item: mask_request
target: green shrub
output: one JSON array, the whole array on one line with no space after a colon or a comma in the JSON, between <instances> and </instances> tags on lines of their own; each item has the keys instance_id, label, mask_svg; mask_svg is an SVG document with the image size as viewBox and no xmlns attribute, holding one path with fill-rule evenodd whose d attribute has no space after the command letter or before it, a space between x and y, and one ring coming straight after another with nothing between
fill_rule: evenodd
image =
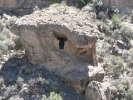
<instances>
[{"instance_id":1,"label":"green shrub","mask_svg":"<svg viewBox=\"0 0 133 100\"><path fill-rule=\"evenodd\" d=\"M33 9L33 11L38 11L39 9L38 5L37 7L36 5Z\"/></svg>"},{"instance_id":2,"label":"green shrub","mask_svg":"<svg viewBox=\"0 0 133 100\"><path fill-rule=\"evenodd\" d=\"M93 3L97 6L102 6L103 4L102 0L92 0Z\"/></svg>"},{"instance_id":3,"label":"green shrub","mask_svg":"<svg viewBox=\"0 0 133 100\"><path fill-rule=\"evenodd\" d=\"M129 100L133 100L133 89L130 88L126 93L126 99Z\"/></svg>"},{"instance_id":4,"label":"green shrub","mask_svg":"<svg viewBox=\"0 0 133 100\"><path fill-rule=\"evenodd\" d=\"M96 20L96 13L94 12L90 12L89 15L92 19Z\"/></svg>"},{"instance_id":5,"label":"green shrub","mask_svg":"<svg viewBox=\"0 0 133 100\"><path fill-rule=\"evenodd\" d=\"M49 97L47 99L46 95L42 95L44 96L40 99L43 100L63 100L63 99L60 94L54 93L56 92L51 92Z\"/></svg>"},{"instance_id":6,"label":"green shrub","mask_svg":"<svg viewBox=\"0 0 133 100\"><path fill-rule=\"evenodd\" d=\"M127 51L123 51L122 56L122 57L124 60L125 62L127 58L128 58L129 54Z\"/></svg>"},{"instance_id":7,"label":"green shrub","mask_svg":"<svg viewBox=\"0 0 133 100\"><path fill-rule=\"evenodd\" d=\"M120 36L121 32L119 29L117 29L113 31L112 34L111 38L114 39L118 39L119 35L120 37L121 35Z\"/></svg>"},{"instance_id":8,"label":"green shrub","mask_svg":"<svg viewBox=\"0 0 133 100\"><path fill-rule=\"evenodd\" d=\"M50 79L47 80L47 85L49 86L49 90L52 91L58 91L59 87L60 86L56 83L58 82L55 82Z\"/></svg>"},{"instance_id":9,"label":"green shrub","mask_svg":"<svg viewBox=\"0 0 133 100\"><path fill-rule=\"evenodd\" d=\"M123 59L119 58L121 57L117 57L113 55L108 54L110 55L106 55L104 58L104 63L103 64L105 65L103 65L105 69L106 73L110 73L114 74L114 77L118 76L117 77L117 79L119 75L123 73L126 69L125 68L125 64L123 63Z\"/></svg>"},{"instance_id":10,"label":"green shrub","mask_svg":"<svg viewBox=\"0 0 133 100\"><path fill-rule=\"evenodd\" d=\"M8 28L4 28L2 32L0 33L2 34L8 38L10 38L11 34L9 33L11 33L9 29Z\"/></svg>"},{"instance_id":11,"label":"green shrub","mask_svg":"<svg viewBox=\"0 0 133 100\"><path fill-rule=\"evenodd\" d=\"M16 22L18 18L16 16L12 16L9 20L10 26L11 26Z\"/></svg>"},{"instance_id":12,"label":"green shrub","mask_svg":"<svg viewBox=\"0 0 133 100\"><path fill-rule=\"evenodd\" d=\"M126 21L130 18L129 17L128 15L123 15L122 18L119 19L122 21Z\"/></svg>"},{"instance_id":13,"label":"green shrub","mask_svg":"<svg viewBox=\"0 0 133 100\"><path fill-rule=\"evenodd\" d=\"M114 14L112 18L112 23L113 21L114 28L118 28L121 24L121 22L117 14Z\"/></svg>"},{"instance_id":14,"label":"green shrub","mask_svg":"<svg viewBox=\"0 0 133 100\"><path fill-rule=\"evenodd\" d=\"M133 31L128 27L123 25L120 29L120 32L123 34L120 34L124 37L132 38L133 36Z\"/></svg>"},{"instance_id":15,"label":"green shrub","mask_svg":"<svg viewBox=\"0 0 133 100\"><path fill-rule=\"evenodd\" d=\"M36 80L39 82L41 82L41 84L44 84L45 80L44 78L40 77Z\"/></svg>"},{"instance_id":16,"label":"green shrub","mask_svg":"<svg viewBox=\"0 0 133 100\"><path fill-rule=\"evenodd\" d=\"M119 91L118 95L119 93L119 99L121 100L133 100L133 89L131 87L131 83L128 79L125 79L121 80L115 80L111 82L118 90ZM124 99L122 99L122 98L123 98Z\"/></svg>"}]
</instances>

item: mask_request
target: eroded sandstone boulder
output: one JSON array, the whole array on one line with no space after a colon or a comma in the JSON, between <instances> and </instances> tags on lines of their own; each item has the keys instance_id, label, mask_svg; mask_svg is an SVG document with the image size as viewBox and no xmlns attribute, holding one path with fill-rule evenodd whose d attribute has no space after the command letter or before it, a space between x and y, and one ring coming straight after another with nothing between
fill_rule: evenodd
<instances>
[{"instance_id":1,"label":"eroded sandstone boulder","mask_svg":"<svg viewBox=\"0 0 133 100\"><path fill-rule=\"evenodd\" d=\"M19 19L11 29L13 33L19 36L23 39L23 44L27 51L27 53L31 62L31 63L35 64L43 62L56 61L59 63L63 63L62 62L58 62L59 60L63 60L67 57L72 56L75 58L78 58L87 60L94 63L92 63L94 65L96 52L95 51L95 46L97 38L100 34L98 30L97 26L93 20L91 19L85 14L75 8L73 8L67 7L63 5L61 6L53 5L46 9L48 10L37 11L30 15L27 15Z\"/></svg>"},{"instance_id":2,"label":"eroded sandstone boulder","mask_svg":"<svg viewBox=\"0 0 133 100\"><path fill-rule=\"evenodd\" d=\"M89 83L85 92L86 98L88 100L116 100L117 96L117 92L118 92L117 88L110 84L111 83L106 82L100 83L101 82L92 81L91 83L90 81L90 85Z\"/></svg>"},{"instance_id":3,"label":"eroded sandstone boulder","mask_svg":"<svg viewBox=\"0 0 133 100\"><path fill-rule=\"evenodd\" d=\"M56 75L60 77L65 81L69 82L71 85L73 87L80 93L84 91L90 79L89 78L88 69L88 65L97 65L96 53L96 49L95 45L98 37L101 35L94 21L90 18L89 18L87 14L73 7L68 7L65 5L61 5L53 4L55 5L51 5L49 8L43 9L44 10L34 12L33 14L27 15L19 19L12 27L11 31L15 34L22 38L22 42L25 49L26 49L26 53L30 62L35 65L40 63L40 66L43 66L50 71L53 71ZM94 76L98 74L93 74ZM100 81L103 79L102 77Z\"/></svg>"},{"instance_id":4,"label":"eroded sandstone boulder","mask_svg":"<svg viewBox=\"0 0 133 100\"><path fill-rule=\"evenodd\" d=\"M81 68L74 70L69 71L67 70L63 70L66 68L60 69L58 69L54 70L54 74L61 78L62 80L68 83L68 85L72 86L76 91L78 93L83 93L85 91L88 84L89 83L92 81L97 81L102 82L104 78L104 71L102 67L99 67L91 66L89 64L88 68Z\"/></svg>"}]
</instances>

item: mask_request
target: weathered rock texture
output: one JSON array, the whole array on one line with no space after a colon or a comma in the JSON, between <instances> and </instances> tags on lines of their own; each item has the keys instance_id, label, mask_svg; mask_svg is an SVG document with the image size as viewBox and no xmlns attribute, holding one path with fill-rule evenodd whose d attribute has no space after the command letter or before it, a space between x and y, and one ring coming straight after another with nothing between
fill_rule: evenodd
<instances>
[{"instance_id":1,"label":"weathered rock texture","mask_svg":"<svg viewBox=\"0 0 133 100\"><path fill-rule=\"evenodd\" d=\"M37 11L30 15L27 15L19 19L11 29L13 33L21 37L23 41L23 44L26 50L27 55L29 60L32 64L41 64L41 66L45 66L48 70L52 71L58 76L70 81L70 83L74 84L78 84L76 85L72 85L75 86L82 93L85 89L84 85L85 86L87 85L89 76L88 71L89 70L88 65L97 65L96 54L96 46L95 48L96 41L100 34L98 30L97 26L93 20L89 18L86 14L75 8L71 8L66 6L67 5L58 5L56 4L51 6L45 10L39 11ZM95 73L100 76L97 70ZM102 81L102 77L100 81ZM98 80L98 79L100 78L95 79Z\"/></svg>"},{"instance_id":2,"label":"weathered rock texture","mask_svg":"<svg viewBox=\"0 0 133 100\"><path fill-rule=\"evenodd\" d=\"M51 2L55 0L0 0L0 7L5 7L20 8L32 8L32 9L36 6L40 7L40 8L49 6L49 4L53 3ZM75 5L76 4L78 0L67 0L67 3L71 5ZM58 0L60 4L60 2L63 0Z\"/></svg>"},{"instance_id":3,"label":"weathered rock texture","mask_svg":"<svg viewBox=\"0 0 133 100\"><path fill-rule=\"evenodd\" d=\"M101 82L92 81L90 84L89 83L85 92L86 98L88 100L116 100L117 98L117 92L118 92L117 88L111 85L111 84L107 82L99 83Z\"/></svg>"},{"instance_id":4,"label":"weathered rock texture","mask_svg":"<svg viewBox=\"0 0 133 100\"><path fill-rule=\"evenodd\" d=\"M18 1L16 0L4 0L3 6L6 7L13 7L17 6Z\"/></svg>"}]
</instances>

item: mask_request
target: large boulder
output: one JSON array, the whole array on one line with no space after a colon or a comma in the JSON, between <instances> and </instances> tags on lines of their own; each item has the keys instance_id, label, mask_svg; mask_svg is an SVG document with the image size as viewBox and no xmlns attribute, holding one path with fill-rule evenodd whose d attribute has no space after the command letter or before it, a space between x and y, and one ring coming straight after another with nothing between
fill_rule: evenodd
<instances>
[{"instance_id":1,"label":"large boulder","mask_svg":"<svg viewBox=\"0 0 133 100\"><path fill-rule=\"evenodd\" d=\"M76 58L83 59L88 62L90 61L93 65L95 61L96 63L96 56L95 47L96 41L100 34L99 33L97 26L94 21L87 16L87 15L82 13L82 11L78 10L75 8L67 7L63 5L58 6L55 4L46 9L48 10L37 11L32 14L28 15L25 16L21 18L15 23L11 29L12 33L16 34L22 38L24 47L26 48L27 54L31 63L33 64L37 64L43 62L58 62L59 64L66 61L66 60L65 59L66 57L70 57L71 59ZM61 61L64 60L65 60L65 61Z\"/></svg>"},{"instance_id":2,"label":"large boulder","mask_svg":"<svg viewBox=\"0 0 133 100\"><path fill-rule=\"evenodd\" d=\"M28 59L32 64L37 65L43 66L50 71L52 71L57 75L63 79L64 81L67 80L67 83L70 82L71 86L75 88L76 85L76 90L81 92L85 91L85 86L87 86L88 82L88 80L90 80L88 72L88 65L97 65L96 52L96 48L95 46L97 39L100 35L100 33L98 30L97 26L94 21L81 11L78 9L71 7L67 7L66 5L62 5L54 4L44 10L44 9L40 11L37 11L32 14L24 16L21 18L12 26L11 31L22 39L22 43L23 45L26 50L26 52ZM99 74L93 74L94 77L98 75ZM101 78L97 78L101 81L103 79Z\"/></svg>"},{"instance_id":3,"label":"large boulder","mask_svg":"<svg viewBox=\"0 0 133 100\"><path fill-rule=\"evenodd\" d=\"M118 92L117 88L110 84L111 83L106 82L100 83L102 82L93 81L89 83L86 89L85 94L87 100L116 100L117 96L117 92Z\"/></svg>"},{"instance_id":4,"label":"large boulder","mask_svg":"<svg viewBox=\"0 0 133 100\"><path fill-rule=\"evenodd\" d=\"M68 85L72 86L76 91L78 93L83 93L85 90L89 82L93 81L91 80L102 82L104 78L104 71L102 67L87 66L89 67L85 68L81 68L74 70L70 70L63 68L65 69L57 69L53 72L64 81L68 83Z\"/></svg>"}]
</instances>

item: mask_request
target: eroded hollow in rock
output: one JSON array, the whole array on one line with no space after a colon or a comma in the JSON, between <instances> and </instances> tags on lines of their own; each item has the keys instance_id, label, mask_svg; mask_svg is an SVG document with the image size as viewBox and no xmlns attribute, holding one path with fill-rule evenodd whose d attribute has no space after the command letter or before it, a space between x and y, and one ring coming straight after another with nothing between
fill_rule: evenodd
<instances>
[{"instance_id":1,"label":"eroded hollow in rock","mask_svg":"<svg viewBox=\"0 0 133 100\"><path fill-rule=\"evenodd\" d=\"M59 49L64 49L65 43L67 41L67 37L64 35L60 33L54 32L53 33L55 37L56 37L59 42Z\"/></svg>"},{"instance_id":2,"label":"eroded hollow in rock","mask_svg":"<svg viewBox=\"0 0 133 100\"><path fill-rule=\"evenodd\" d=\"M59 49L64 49L65 41L68 39L64 38L57 38L59 41Z\"/></svg>"},{"instance_id":3,"label":"eroded hollow in rock","mask_svg":"<svg viewBox=\"0 0 133 100\"><path fill-rule=\"evenodd\" d=\"M94 46L90 44L89 46L89 44L82 47L82 46L77 47L77 46L73 44L69 38L65 35L63 34L65 33L60 33L56 31L53 31L52 29L52 34L54 35L54 39L52 45L53 43L54 48L60 52L64 53L70 57L75 58L75 57L80 60L82 60L86 62L88 62L92 65L93 65L93 61L94 61L93 57L93 53L95 53L94 51L95 47Z\"/></svg>"}]
</instances>

